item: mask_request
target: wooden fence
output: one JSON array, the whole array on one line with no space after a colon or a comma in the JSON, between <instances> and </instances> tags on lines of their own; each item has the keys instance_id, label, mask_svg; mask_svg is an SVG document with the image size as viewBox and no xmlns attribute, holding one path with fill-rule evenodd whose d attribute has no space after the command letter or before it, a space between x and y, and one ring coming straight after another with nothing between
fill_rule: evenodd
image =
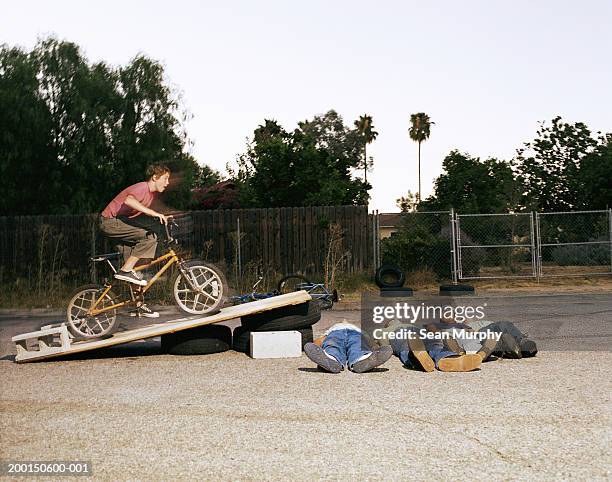
<instances>
[{"instance_id":1,"label":"wooden fence","mask_svg":"<svg viewBox=\"0 0 612 482\"><path fill-rule=\"evenodd\" d=\"M178 216L180 244L192 251L191 255L235 269L239 261L242 267L257 263L281 273L300 272L310 274L322 274L328 243L329 226L336 223L341 227L343 235L343 249L349 253L345 268L349 272L369 270L373 268L372 227L366 206L343 206L339 207L315 207L190 211ZM38 216L0 217L0 281L18 278L31 278L42 271L61 272L65 275L88 278L89 260L92 253L109 252L114 249L97 229L97 215L72 215L68 216Z\"/></svg>"}]
</instances>

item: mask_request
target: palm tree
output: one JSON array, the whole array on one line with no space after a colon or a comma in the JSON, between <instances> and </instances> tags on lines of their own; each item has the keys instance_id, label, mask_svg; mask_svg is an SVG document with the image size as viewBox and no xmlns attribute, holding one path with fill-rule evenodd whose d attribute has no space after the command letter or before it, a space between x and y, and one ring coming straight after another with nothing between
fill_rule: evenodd
<instances>
[{"instance_id":1,"label":"palm tree","mask_svg":"<svg viewBox=\"0 0 612 482\"><path fill-rule=\"evenodd\" d=\"M366 114L362 115L364 116L360 116L359 120L355 121L354 125L362 138L364 143L364 181L367 182L367 173L368 165L366 149L367 144L372 143L376 138L379 133L373 130L372 117Z\"/></svg>"},{"instance_id":2,"label":"palm tree","mask_svg":"<svg viewBox=\"0 0 612 482\"><path fill-rule=\"evenodd\" d=\"M413 141L418 142L418 186L417 203L419 203L421 199L421 173L420 164L421 143L429 138L430 134L430 127L435 124L426 113L420 113L412 114L410 119L411 125L409 132L410 137Z\"/></svg>"}]
</instances>

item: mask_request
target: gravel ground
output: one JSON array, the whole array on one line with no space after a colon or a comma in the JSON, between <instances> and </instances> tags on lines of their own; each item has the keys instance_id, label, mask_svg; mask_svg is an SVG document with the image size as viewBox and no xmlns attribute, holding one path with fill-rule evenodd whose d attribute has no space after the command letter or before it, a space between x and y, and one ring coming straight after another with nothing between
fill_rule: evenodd
<instances>
[{"instance_id":1,"label":"gravel ground","mask_svg":"<svg viewBox=\"0 0 612 482\"><path fill-rule=\"evenodd\" d=\"M171 480L182 479L231 480L274 479L448 479L501 480L528 479L609 479L612 474L611 446L612 432L609 370L612 360L609 350L612 297L594 298L577 295L561 300L551 296L548 303L502 301L509 311L507 319L520 318L518 313L533 313L521 321L534 323L538 312L542 319L559 311L564 324L586 322L599 333L591 351L543 351L532 359L491 361L475 373L426 373L405 369L395 357L374 373L333 375L319 372L306 357L280 360L256 360L232 351L215 355L184 357L160 355L158 338L91 353L76 360L16 365L10 336L35 328L45 319L6 314L0 315L0 375L3 383L0 398L0 460L90 460L95 480ZM314 329L319 333L337 320L359 320L359 311L328 311Z\"/></svg>"}]
</instances>

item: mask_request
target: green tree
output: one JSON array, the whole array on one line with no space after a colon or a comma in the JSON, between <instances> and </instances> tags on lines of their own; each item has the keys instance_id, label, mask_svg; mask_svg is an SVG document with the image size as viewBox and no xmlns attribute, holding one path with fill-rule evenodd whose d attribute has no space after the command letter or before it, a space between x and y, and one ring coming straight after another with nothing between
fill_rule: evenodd
<instances>
[{"instance_id":1,"label":"green tree","mask_svg":"<svg viewBox=\"0 0 612 482\"><path fill-rule=\"evenodd\" d=\"M609 132L595 150L582 158L579 168L577 179L579 187L578 205L583 209L600 210L612 208L612 134Z\"/></svg>"},{"instance_id":2,"label":"green tree","mask_svg":"<svg viewBox=\"0 0 612 482\"><path fill-rule=\"evenodd\" d=\"M548 211L565 211L573 209L580 205L580 194L581 190L579 173L581 161L588 155L596 151L597 146L603 141L595 139L585 124L580 122L573 124L563 122L560 117L555 117L550 125L542 123L537 132L537 137L531 142L525 143L524 147L518 150L516 160L517 169L525 188L523 202L528 209Z\"/></svg>"},{"instance_id":3,"label":"green tree","mask_svg":"<svg viewBox=\"0 0 612 482\"><path fill-rule=\"evenodd\" d=\"M0 129L0 185L3 194L0 204L0 214L84 213L100 211L112 197L129 184L143 180L147 165L160 162L168 164L174 172L165 200L178 208L186 208L190 202L192 182L201 174L194 158L183 151L188 137L182 123L185 117L176 92L167 84L161 64L140 55L124 67L112 68L102 62L91 64L85 59L77 45L48 37L39 42L31 52L4 46L0 49ZM42 186L38 191L21 189L15 184L14 179L27 179L31 185Z\"/></svg>"},{"instance_id":4,"label":"green tree","mask_svg":"<svg viewBox=\"0 0 612 482\"><path fill-rule=\"evenodd\" d=\"M365 114L353 123L362 139L363 145L363 158L364 180L367 184L367 174L368 170L371 166L371 161L368 160L367 155L367 145L374 141L377 137L379 133L374 130L373 125L372 117L366 114Z\"/></svg>"},{"instance_id":5,"label":"green tree","mask_svg":"<svg viewBox=\"0 0 612 482\"><path fill-rule=\"evenodd\" d=\"M41 212L46 212L47 207L53 202L57 171L56 156L52 146L51 134L53 125L51 115L44 101L38 93L38 70L36 62L27 54L20 50L4 46L0 51L0 190L0 215Z\"/></svg>"},{"instance_id":6,"label":"green tree","mask_svg":"<svg viewBox=\"0 0 612 482\"><path fill-rule=\"evenodd\" d=\"M207 165L199 165L193 183L193 188L205 188L213 185L218 183L222 181L222 176L220 172L214 169Z\"/></svg>"},{"instance_id":7,"label":"green tree","mask_svg":"<svg viewBox=\"0 0 612 482\"><path fill-rule=\"evenodd\" d=\"M403 196L396 200L396 205L400 210L402 212L416 212L417 208L416 196L409 190L405 198Z\"/></svg>"},{"instance_id":8,"label":"green tree","mask_svg":"<svg viewBox=\"0 0 612 482\"><path fill-rule=\"evenodd\" d=\"M521 189L519 181L515 178L512 167L509 163L495 159L488 159L483 162L467 154L463 154L457 151L451 151L443 161L443 172L436 180L434 184L434 194L420 204L418 208L428 210L446 210L453 208L464 213L501 213L518 209L518 200Z\"/></svg>"},{"instance_id":9,"label":"green tree","mask_svg":"<svg viewBox=\"0 0 612 482\"><path fill-rule=\"evenodd\" d=\"M230 176L240 189L240 206L268 207L355 204L367 203L369 185L358 179L353 179L351 172L361 163L361 138L357 131L347 128L338 114L332 110L322 116L316 116L313 120L300 122L296 130L290 134L274 120L267 120L255 130L253 141L248 145L245 153L239 156L237 169L228 169Z\"/></svg>"},{"instance_id":10,"label":"green tree","mask_svg":"<svg viewBox=\"0 0 612 482\"><path fill-rule=\"evenodd\" d=\"M409 132L410 139L418 143L418 185L417 204L422 200L421 192L421 143L429 138L431 126L435 124L426 113L420 113L412 114L410 119L411 125Z\"/></svg>"}]
</instances>

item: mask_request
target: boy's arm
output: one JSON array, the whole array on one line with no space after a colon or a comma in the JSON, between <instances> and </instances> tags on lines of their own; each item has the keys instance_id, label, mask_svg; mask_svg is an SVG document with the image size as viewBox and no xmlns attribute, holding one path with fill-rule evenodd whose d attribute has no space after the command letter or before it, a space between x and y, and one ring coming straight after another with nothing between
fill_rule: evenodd
<instances>
[{"instance_id":1,"label":"boy's arm","mask_svg":"<svg viewBox=\"0 0 612 482\"><path fill-rule=\"evenodd\" d=\"M167 224L168 218L164 215L153 210L147 207L146 207L135 198L131 195L128 195L124 202L128 206L150 216L159 218L160 222L163 224Z\"/></svg>"}]
</instances>

